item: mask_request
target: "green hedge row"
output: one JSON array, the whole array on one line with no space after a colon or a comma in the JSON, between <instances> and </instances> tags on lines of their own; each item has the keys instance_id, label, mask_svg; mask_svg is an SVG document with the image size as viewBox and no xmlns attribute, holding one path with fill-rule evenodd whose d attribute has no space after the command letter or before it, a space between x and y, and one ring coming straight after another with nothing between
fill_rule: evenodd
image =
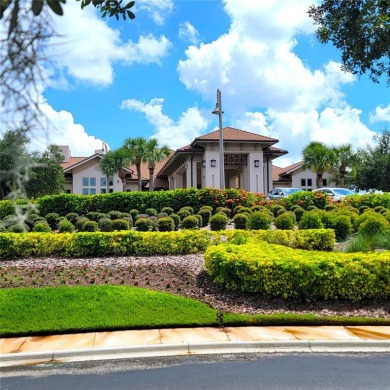
<instances>
[{"instance_id":1,"label":"green hedge row","mask_svg":"<svg viewBox=\"0 0 390 390\"><path fill-rule=\"evenodd\" d=\"M215 232L204 230L197 231L191 230L185 230L173 232L144 232L132 231L106 232L54 233L0 233L0 259L9 259L19 257L70 257L144 255L171 255L204 252L209 245L217 244L227 240L233 243L243 243L252 240L257 241L262 240L298 248L332 250L335 241L333 230L317 229L319 230L291 231L244 231L230 230Z\"/></svg>"},{"instance_id":2,"label":"green hedge row","mask_svg":"<svg viewBox=\"0 0 390 390\"><path fill-rule=\"evenodd\" d=\"M242 245L230 244L211 246L205 251L205 263L208 272L215 282L235 291L252 292L263 294L267 296L308 301L343 299L353 301L359 301L363 299L390 299L390 252L374 253L359 253L349 254L330 252L305 251L262 242L261 245L252 243Z\"/></svg>"}]
</instances>

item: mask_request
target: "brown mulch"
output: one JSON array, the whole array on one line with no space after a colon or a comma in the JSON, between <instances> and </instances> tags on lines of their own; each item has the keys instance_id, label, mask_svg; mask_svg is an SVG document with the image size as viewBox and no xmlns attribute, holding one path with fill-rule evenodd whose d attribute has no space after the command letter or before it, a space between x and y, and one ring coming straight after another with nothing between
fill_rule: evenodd
<instances>
[{"instance_id":1,"label":"brown mulch","mask_svg":"<svg viewBox=\"0 0 390 390\"><path fill-rule=\"evenodd\" d=\"M298 313L311 313L324 316L340 315L345 316L360 316L390 319L390 301L373 301L369 300L355 303L345 301L319 302L296 302L275 298L266 298L257 293L248 293L232 292L213 283L205 270L202 253L178 256L127 257L83 259L50 258L40 259L35 258L7 261L0 261L0 288L25 287L99 285L104 284L134 286L171 293L196 299L203 302L216 309L223 311L249 314Z\"/></svg>"}]
</instances>

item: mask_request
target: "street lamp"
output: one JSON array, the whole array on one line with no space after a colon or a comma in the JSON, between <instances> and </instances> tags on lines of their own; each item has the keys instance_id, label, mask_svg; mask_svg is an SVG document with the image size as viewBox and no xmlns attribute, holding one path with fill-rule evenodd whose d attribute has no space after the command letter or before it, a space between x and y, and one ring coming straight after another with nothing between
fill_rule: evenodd
<instances>
[{"instance_id":1,"label":"street lamp","mask_svg":"<svg viewBox=\"0 0 390 390\"><path fill-rule=\"evenodd\" d=\"M221 92L218 88L217 91L217 99L216 106L212 113L218 115L219 119L219 147L220 157L219 155L220 163L220 188L223 189L225 188L225 183L224 164L224 160L223 139L222 118L223 111L222 110Z\"/></svg>"}]
</instances>

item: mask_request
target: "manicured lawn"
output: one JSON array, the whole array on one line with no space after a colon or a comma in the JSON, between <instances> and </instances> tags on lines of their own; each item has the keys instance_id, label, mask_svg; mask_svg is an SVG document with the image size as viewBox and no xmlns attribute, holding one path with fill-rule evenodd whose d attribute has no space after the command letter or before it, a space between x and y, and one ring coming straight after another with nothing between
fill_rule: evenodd
<instances>
[{"instance_id":1,"label":"manicured lawn","mask_svg":"<svg viewBox=\"0 0 390 390\"><path fill-rule=\"evenodd\" d=\"M157 292L134 287L116 286L89 286L85 287L25 288L4 289L0 290L0 336L40 334L52 334L91 331L122 329L151 328L183 326L212 326L217 325L217 311L198 301L165 293Z\"/></svg>"}]
</instances>

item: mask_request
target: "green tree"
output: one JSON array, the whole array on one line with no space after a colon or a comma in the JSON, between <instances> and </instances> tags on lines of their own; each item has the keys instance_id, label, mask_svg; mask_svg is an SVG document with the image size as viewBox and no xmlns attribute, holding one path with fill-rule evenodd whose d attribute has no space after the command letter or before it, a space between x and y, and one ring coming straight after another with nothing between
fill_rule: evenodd
<instances>
[{"instance_id":1,"label":"green tree","mask_svg":"<svg viewBox=\"0 0 390 390\"><path fill-rule=\"evenodd\" d=\"M6 131L0 139L0 200L4 199L14 188L23 188L25 180L25 170L19 170L18 167L24 166L28 166L28 161L29 159L26 147L28 139L23 131Z\"/></svg>"},{"instance_id":2,"label":"green tree","mask_svg":"<svg viewBox=\"0 0 390 390\"><path fill-rule=\"evenodd\" d=\"M307 12L318 26L316 34L321 43L332 42L337 49L341 50L343 69L354 74L362 75L368 72L372 81L378 82L382 74L386 74L390 86L390 0L322 0L318 6L312 5Z\"/></svg>"},{"instance_id":3,"label":"green tree","mask_svg":"<svg viewBox=\"0 0 390 390\"><path fill-rule=\"evenodd\" d=\"M31 199L46 195L57 194L64 192L65 188L65 178L63 169L61 165L64 159L63 155L61 154L58 146L54 145L50 145L43 153L35 151L31 153L30 157L33 163L28 171L28 180L26 183L26 195Z\"/></svg>"},{"instance_id":4,"label":"green tree","mask_svg":"<svg viewBox=\"0 0 390 390\"><path fill-rule=\"evenodd\" d=\"M149 171L149 191L154 191L154 172L156 164L157 163L162 161L171 154L171 150L165 145L159 148L157 139L152 138L148 143L148 151L146 160L147 160Z\"/></svg>"},{"instance_id":5,"label":"green tree","mask_svg":"<svg viewBox=\"0 0 390 390\"><path fill-rule=\"evenodd\" d=\"M138 183L138 191L142 191L141 163L146 163L149 153L150 147L148 141L144 138L139 137L135 138L127 138L124 142L123 146L129 153L131 161L136 167Z\"/></svg>"},{"instance_id":6,"label":"green tree","mask_svg":"<svg viewBox=\"0 0 390 390\"><path fill-rule=\"evenodd\" d=\"M332 148L335 156L335 166L338 176L336 181L341 188L345 187L345 178L349 167L351 171L355 167L356 157L351 144L345 144Z\"/></svg>"},{"instance_id":7,"label":"green tree","mask_svg":"<svg viewBox=\"0 0 390 390\"><path fill-rule=\"evenodd\" d=\"M104 157L100 162L100 168L103 173L107 176L107 191L108 193L109 180L116 172L122 181L123 191L125 191L126 183L126 173L124 168L128 166L131 161L131 156L126 148L122 148L124 147L118 149L107 152Z\"/></svg>"},{"instance_id":8,"label":"green tree","mask_svg":"<svg viewBox=\"0 0 390 390\"><path fill-rule=\"evenodd\" d=\"M383 133L379 134L374 137L376 144L373 146L367 146L367 148L358 151L359 162L357 168L355 183L357 189L362 190L373 190L371 189L381 190L386 192L390 192L390 131L386 129Z\"/></svg>"},{"instance_id":9,"label":"green tree","mask_svg":"<svg viewBox=\"0 0 390 390\"><path fill-rule=\"evenodd\" d=\"M310 169L316 173L316 186L319 188L323 186L323 172L332 170L335 160L335 155L332 149L328 147L321 142L313 141L304 148L302 152L303 156L303 162L302 169Z\"/></svg>"}]
</instances>

